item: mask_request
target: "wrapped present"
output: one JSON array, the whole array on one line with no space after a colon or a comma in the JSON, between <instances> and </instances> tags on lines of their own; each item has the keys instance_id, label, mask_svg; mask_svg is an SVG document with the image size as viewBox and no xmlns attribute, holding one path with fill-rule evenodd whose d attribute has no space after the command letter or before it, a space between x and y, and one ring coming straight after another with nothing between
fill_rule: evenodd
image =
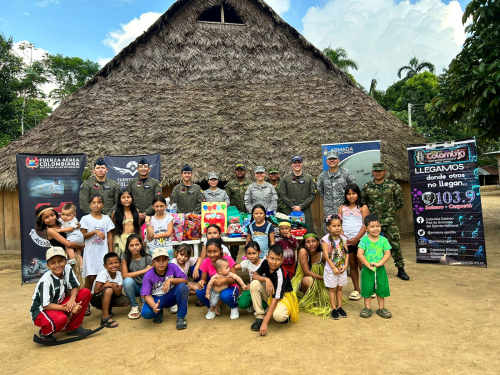
<instances>
[{"instance_id":1,"label":"wrapped present","mask_svg":"<svg viewBox=\"0 0 500 375\"><path fill-rule=\"evenodd\" d=\"M173 233L171 239L173 241L182 241L184 238L184 223L185 219L183 214L172 213L173 219L174 217L173 224Z\"/></svg>"},{"instance_id":2,"label":"wrapped present","mask_svg":"<svg viewBox=\"0 0 500 375\"><path fill-rule=\"evenodd\" d=\"M191 240L195 240L200 239L202 234L201 231L201 215L193 214L186 214L184 218L184 236L183 241Z\"/></svg>"},{"instance_id":3,"label":"wrapped present","mask_svg":"<svg viewBox=\"0 0 500 375\"><path fill-rule=\"evenodd\" d=\"M229 235L242 234L243 232L243 228L239 223L235 223L229 224L227 234Z\"/></svg>"},{"instance_id":4,"label":"wrapped present","mask_svg":"<svg viewBox=\"0 0 500 375\"><path fill-rule=\"evenodd\" d=\"M202 222L201 225L203 229L203 233L206 233L207 226L214 224L218 225L222 233L227 233L227 206L226 202L204 202L202 205L202 213L201 218Z\"/></svg>"}]
</instances>

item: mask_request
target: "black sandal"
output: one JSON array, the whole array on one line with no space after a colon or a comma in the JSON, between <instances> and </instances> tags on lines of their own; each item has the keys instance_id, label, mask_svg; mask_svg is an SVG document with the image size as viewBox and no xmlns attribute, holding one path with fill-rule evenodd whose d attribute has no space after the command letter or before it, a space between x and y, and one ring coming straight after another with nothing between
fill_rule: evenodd
<instances>
[{"instance_id":1,"label":"black sandal","mask_svg":"<svg viewBox=\"0 0 500 375\"><path fill-rule=\"evenodd\" d=\"M111 316L106 317L108 318L101 319L101 325L107 328L115 328L119 326L119 325L116 321L112 320ZM112 325L115 323L116 323L116 325Z\"/></svg>"},{"instance_id":2,"label":"black sandal","mask_svg":"<svg viewBox=\"0 0 500 375\"><path fill-rule=\"evenodd\" d=\"M196 308L197 307L202 307L206 305L200 300L197 300L195 303Z\"/></svg>"}]
</instances>

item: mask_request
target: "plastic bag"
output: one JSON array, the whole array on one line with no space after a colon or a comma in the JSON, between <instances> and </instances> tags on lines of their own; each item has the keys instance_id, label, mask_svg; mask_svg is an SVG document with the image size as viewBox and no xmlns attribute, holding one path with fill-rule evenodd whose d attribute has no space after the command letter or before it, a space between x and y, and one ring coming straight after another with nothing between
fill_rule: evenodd
<instances>
[{"instance_id":1,"label":"plastic bag","mask_svg":"<svg viewBox=\"0 0 500 375\"><path fill-rule=\"evenodd\" d=\"M201 215L193 214L186 214L184 220L184 240L196 240L201 238Z\"/></svg>"},{"instance_id":2,"label":"plastic bag","mask_svg":"<svg viewBox=\"0 0 500 375\"><path fill-rule=\"evenodd\" d=\"M174 213L170 215L172 215L174 219L173 224L173 233L171 239L173 241L182 241L184 238L184 214L180 214Z\"/></svg>"}]
</instances>

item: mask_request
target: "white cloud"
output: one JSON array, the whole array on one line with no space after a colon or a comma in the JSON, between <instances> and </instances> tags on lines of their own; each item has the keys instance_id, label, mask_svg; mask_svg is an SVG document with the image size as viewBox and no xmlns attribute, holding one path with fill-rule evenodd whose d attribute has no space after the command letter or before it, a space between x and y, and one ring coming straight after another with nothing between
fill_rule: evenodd
<instances>
[{"instance_id":1,"label":"white cloud","mask_svg":"<svg viewBox=\"0 0 500 375\"><path fill-rule=\"evenodd\" d=\"M29 16L29 13L25 12L23 13L27 16Z\"/></svg>"},{"instance_id":2,"label":"white cloud","mask_svg":"<svg viewBox=\"0 0 500 375\"><path fill-rule=\"evenodd\" d=\"M57 0L42 0L34 3L37 5L41 7L46 7L48 5L53 4L57 4L61 3Z\"/></svg>"},{"instance_id":3,"label":"white cloud","mask_svg":"<svg viewBox=\"0 0 500 375\"><path fill-rule=\"evenodd\" d=\"M29 44L29 41L20 41L13 44L13 50L18 56L22 58L25 64L29 65L33 62L42 60L45 55L49 52L41 48L37 48L32 50L27 48L26 47L23 51L20 47L24 44ZM47 97L52 90L58 87L53 83L48 83L41 86L42 91L44 92ZM53 102L49 101L48 104L53 108L58 107Z\"/></svg>"},{"instance_id":4,"label":"white cloud","mask_svg":"<svg viewBox=\"0 0 500 375\"><path fill-rule=\"evenodd\" d=\"M407 64L414 54L421 60L428 60L436 66L436 73L440 73L460 50L465 38L464 27L461 22L462 10L458 1L454 0L446 4L439 0L418 0L412 4L409 0L405 0L397 4L392 0L331 0L321 7L310 7L302 20L304 28L303 35L317 47L322 49L331 45L333 49L340 46L346 49L350 57L359 62L359 70L352 72L355 78L365 87L369 87L371 80L375 74L378 81L378 88L385 89L397 79L397 68Z\"/></svg>"},{"instance_id":5,"label":"white cloud","mask_svg":"<svg viewBox=\"0 0 500 375\"><path fill-rule=\"evenodd\" d=\"M115 54L119 53L124 48L150 27L161 15L161 13L152 12L148 12L142 14L139 18L135 18L126 24L120 24L121 30L112 31L108 33L107 38L103 42L103 44L112 48Z\"/></svg>"},{"instance_id":6,"label":"white cloud","mask_svg":"<svg viewBox=\"0 0 500 375\"><path fill-rule=\"evenodd\" d=\"M289 0L266 0L266 2L274 11L280 15L281 15L289 10L291 5Z\"/></svg>"},{"instance_id":7,"label":"white cloud","mask_svg":"<svg viewBox=\"0 0 500 375\"><path fill-rule=\"evenodd\" d=\"M112 58L104 57L100 57L100 55L97 59L97 63L101 66L101 68L105 66Z\"/></svg>"}]
</instances>

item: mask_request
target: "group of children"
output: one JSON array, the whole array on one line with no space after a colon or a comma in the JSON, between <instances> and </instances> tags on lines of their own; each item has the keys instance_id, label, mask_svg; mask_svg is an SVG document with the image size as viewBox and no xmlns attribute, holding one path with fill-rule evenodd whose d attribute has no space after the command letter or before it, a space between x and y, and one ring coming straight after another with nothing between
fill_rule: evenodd
<instances>
[{"instance_id":1,"label":"group of children","mask_svg":"<svg viewBox=\"0 0 500 375\"><path fill-rule=\"evenodd\" d=\"M84 315L90 315L90 305L102 310L101 324L108 328L118 327L111 307L130 306L129 319L153 319L154 323L162 323L164 307L177 315L176 329L185 329L189 295L197 295L196 306L207 306L206 319L213 319L221 314L221 306L224 302L230 309L230 319L238 319L240 308L254 313L256 319L250 328L265 336L271 318L278 322L299 321L299 310L335 319L346 318L347 314L343 308L343 287L347 285L347 268L349 264L355 289L349 298L353 300L364 298L365 308L360 312L360 317L369 318L373 312L370 308L371 298L377 295L379 307L377 314L386 319L392 315L384 306L384 298L389 296L389 286L384 264L390 257L390 245L384 237L380 236L381 228L378 218L370 214L362 201L358 185L349 185L345 191L345 200L337 215L328 216L326 223L329 233L320 239L314 232L305 234L300 247L291 232L290 222L281 222L279 226L279 239L275 239L274 228L266 219L266 209L260 205L255 205L252 210L253 222L249 225L244 259L237 265L222 242L219 226L211 225L207 230L207 239L198 258L192 257L192 248L185 244L178 247L174 254L170 240L173 227L171 216L165 213L166 201L162 196L155 197L152 205L156 215L145 218L146 228L145 240L140 236L139 215L130 192L122 192L115 211L111 217L102 214L103 197L95 194L90 201L91 213L83 217L79 224L73 216L65 214L59 223L57 214L51 206L43 206L37 209L37 229L43 231L52 246L47 252L47 264L49 271L38 281L31 308L33 323L41 327L40 338L54 340L53 334L64 328L63 324L54 324L52 316L68 321L66 328L68 334L84 335L86 331L80 327ZM85 279L84 289L77 290L81 283L66 258L77 259L83 248L83 275ZM62 227L79 229L85 241L85 246L74 236L65 235L73 232ZM248 271L249 285L245 283L235 272ZM137 296L141 299L142 307L140 311ZM359 283L358 267L362 270ZM55 293L55 283L61 286Z\"/></svg>"}]
</instances>

